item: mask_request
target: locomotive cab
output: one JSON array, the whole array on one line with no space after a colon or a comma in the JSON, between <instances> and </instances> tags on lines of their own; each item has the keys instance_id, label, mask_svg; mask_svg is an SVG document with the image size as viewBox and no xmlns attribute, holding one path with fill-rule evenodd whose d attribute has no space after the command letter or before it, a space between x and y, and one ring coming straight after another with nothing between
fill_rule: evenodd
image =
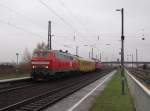
<instances>
[{"instance_id":1,"label":"locomotive cab","mask_svg":"<svg viewBox=\"0 0 150 111\"><path fill-rule=\"evenodd\" d=\"M53 55L49 52L51 51L47 51L43 50L45 51L41 50L43 51L35 51L33 54L31 62L32 66L32 70L31 77L34 79L39 80L48 79L49 77L49 75L53 75L53 73L51 69L52 65L52 59Z\"/></svg>"}]
</instances>

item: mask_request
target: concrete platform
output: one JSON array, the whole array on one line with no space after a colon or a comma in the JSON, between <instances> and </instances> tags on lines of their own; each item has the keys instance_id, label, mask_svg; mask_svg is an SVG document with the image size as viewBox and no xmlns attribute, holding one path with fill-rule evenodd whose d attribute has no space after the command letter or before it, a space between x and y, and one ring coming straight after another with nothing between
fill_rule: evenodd
<instances>
[{"instance_id":1,"label":"concrete platform","mask_svg":"<svg viewBox=\"0 0 150 111\"><path fill-rule=\"evenodd\" d=\"M130 91L131 94L134 102L134 106L136 110L137 111L150 111L150 90L145 86L133 75L127 70L125 70L125 76L127 80Z\"/></svg>"},{"instance_id":2,"label":"concrete platform","mask_svg":"<svg viewBox=\"0 0 150 111\"><path fill-rule=\"evenodd\" d=\"M48 108L43 111L88 111L95 99L98 94L104 89L108 82L116 72L117 71L114 71L109 74L103 77L91 84L83 88L69 96L61 100L55 104Z\"/></svg>"}]
</instances>

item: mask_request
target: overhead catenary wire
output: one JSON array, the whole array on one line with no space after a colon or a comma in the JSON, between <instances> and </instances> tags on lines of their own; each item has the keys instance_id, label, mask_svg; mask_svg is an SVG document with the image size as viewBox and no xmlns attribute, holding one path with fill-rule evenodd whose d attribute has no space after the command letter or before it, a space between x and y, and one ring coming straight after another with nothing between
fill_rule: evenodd
<instances>
[{"instance_id":1,"label":"overhead catenary wire","mask_svg":"<svg viewBox=\"0 0 150 111\"><path fill-rule=\"evenodd\" d=\"M13 13L22 17L31 23L39 26L40 28L41 26L41 25L34 22L33 21L33 20L29 18L29 17L24 15L21 13L20 13L17 11L5 5L0 3L0 7L4 8L8 10ZM32 32L23 28L9 22L8 22L1 20L1 22L8 25L20 30L31 34L34 35L38 36L39 38L40 36L40 35Z\"/></svg>"},{"instance_id":2,"label":"overhead catenary wire","mask_svg":"<svg viewBox=\"0 0 150 111\"><path fill-rule=\"evenodd\" d=\"M74 28L74 26L71 26L73 25L68 22L62 17L58 14L57 15L56 11L51 8L51 7L41 0L38 0L40 4L41 4L45 7L57 17L64 23L71 28L73 32L78 32L77 29Z\"/></svg>"},{"instance_id":3,"label":"overhead catenary wire","mask_svg":"<svg viewBox=\"0 0 150 111\"><path fill-rule=\"evenodd\" d=\"M18 26L9 22L7 22L3 20L0 19L0 23L2 23L10 26L18 30L20 30L24 32L28 33L36 37L41 38L43 39L42 35L37 34L32 32L28 30ZM57 43L61 45L62 46L66 45L64 44L63 44L57 41L54 42Z\"/></svg>"},{"instance_id":4,"label":"overhead catenary wire","mask_svg":"<svg viewBox=\"0 0 150 111\"><path fill-rule=\"evenodd\" d=\"M28 20L30 21L30 19L29 20L27 16L24 16L23 14L21 14L14 10L6 6L1 4L1 3L0 6L2 6L13 12L14 13L19 15L23 17L27 17ZM103 38L103 39L107 39L107 38L110 39L110 38L107 37L110 37L111 36L111 38L116 38L117 36L114 35L112 36L112 35L104 35L102 34L103 37L106 37L106 38ZM84 35L84 34L82 36L78 35L83 38L86 37L86 39L93 39L93 37L96 37L96 36L88 36L88 35ZM29 30L20 27L21 29L19 29L23 31L23 29L24 29L24 31L28 32L28 33L33 33L33 32L29 31ZM7 24L9 23L9 25L13 25L16 26L16 28L19 28L19 27L11 23L11 24L8 22ZM62 1L63 4L64 4L65 7L67 8L66 6L62 0L59 0ZM132 36L133 38L138 36L135 35L135 36ZM34 35L39 35L39 34L36 34L34 33ZM69 38L70 36L68 36ZM130 37L129 39L131 39ZM86 33L86 34L88 34ZM77 35L77 36L79 36ZM41 1L41 0L40 0ZM31 21L32 22L32 21ZM56 34L57 35L57 34ZM129 37L129 36L128 37Z\"/></svg>"},{"instance_id":5,"label":"overhead catenary wire","mask_svg":"<svg viewBox=\"0 0 150 111\"><path fill-rule=\"evenodd\" d=\"M31 23L40 27L44 27L44 26L38 23L37 23L31 19L31 18L26 15L24 15L21 13L5 5L0 3L0 7L4 8L17 15L22 17L24 19Z\"/></svg>"},{"instance_id":6,"label":"overhead catenary wire","mask_svg":"<svg viewBox=\"0 0 150 111\"><path fill-rule=\"evenodd\" d=\"M99 38L99 40L103 40L103 39L118 39L119 38L119 35L118 34L112 36L112 35L102 35L102 37L101 38ZM96 35L95 36L93 35L93 36L90 36L90 35L76 35L80 37L82 37L80 39L84 39L85 40L85 37L86 39L96 39L97 40L97 36ZM136 39L142 39L140 38L141 36L140 35L129 35L127 36L127 39L135 39L136 38ZM59 35L59 34L55 34L58 37L66 39L65 38L70 38L70 35ZM64 38L64 37L66 37Z\"/></svg>"},{"instance_id":7,"label":"overhead catenary wire","mask_svg":"<svg viewBox=\"0 0 150 111\"><path fill-rule=\"evenodd\" d=\"M22 31L33 35L37 37L42 38L42 35L37 34L28 30L18 26L9 22L3 21L5 20L0 20L1 23L8 25L14 28Z\"/></svg>"},{"instance_id":8,"label":"overhead catenary wire","mask_svg":"<svg viewBox=\"0 0 150 111\"><path fill-rule=\"evenodd\" d=\"M82 24L84 23L80 21L75 15L74 13L73 15L73 13L65 4L63 0L57 0L68 12L69 14L73 16L73 17L78 23L81 27L84 27L84 29L87 33L88 31L88 30L85 26L85 24Z\"/></svg>"},{"instance_id":9,"label":"overhead catenary wire","mask_svg":"<svg viewBox=\"0 0 150 111\"><path fill-rule=\"evenodd\" d=\"M32 23L33 24L40 26L42 25L36 23L31 19L29 19L31 18L27 16L22 14L23 13L20 13L17 11L5 5L0 3L0 7L6 8L7 9L15 14L16 14L24 18L28 21ZM60 4L64 4L64 5L66 8L67 9L69 10L64 3L62 0L61 1L63 2ZM92 36L90 37L94 37L96 36ZM72 12L70 11L69 11L70 13ZM82 36L84 36L83 33ZM73 15L73 14L72 13L72 15ZM81 37L81 36L80 35L80 37ZM87 38L87 37L86 36L86 38Z\"/></svg>"}]
</instances>

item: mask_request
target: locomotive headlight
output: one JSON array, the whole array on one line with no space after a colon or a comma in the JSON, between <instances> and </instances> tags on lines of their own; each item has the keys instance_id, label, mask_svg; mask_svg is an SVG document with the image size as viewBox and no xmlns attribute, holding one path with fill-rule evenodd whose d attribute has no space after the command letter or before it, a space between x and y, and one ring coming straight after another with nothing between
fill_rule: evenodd
<instances>
[{"instance_id":1,"label":"locomotive headlight","mask_svg":"<svg viewBox=\"0 0 150 111\"><path fill-rule=\"evenodd\" d=\"M45 66L45 68L48 68L48 66Z\"/></svg>"}]
</instances>

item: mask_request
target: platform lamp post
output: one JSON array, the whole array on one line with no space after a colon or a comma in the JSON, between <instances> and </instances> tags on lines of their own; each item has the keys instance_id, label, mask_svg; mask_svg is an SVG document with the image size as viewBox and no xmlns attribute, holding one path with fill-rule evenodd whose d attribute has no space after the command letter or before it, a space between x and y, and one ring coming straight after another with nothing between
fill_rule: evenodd
<instances>
[{"instance_id":1,"label":"platform lamp post","mask_svg":"<svg viewBox=\"0 0 150 111\"><path fill-rule=\"evenodd\" d=\"M80 46L76 46L76 56L80 56L78 55L79 47Z\"/></svg>"},{"instance_id":2,"label":"platform lamp post","mask_svg":"<svg viewBox=\"0 0 150 111\"><path fill-rule=\"evenodd\" d=\"M127 62L131 61L130 60L130 54L127 54ZM130 65L131 64L126 65L129 67Z\"/></svg>"},{"instance_id":3,"label":"platform lamp post","mask_svg":"<svg viewBox=\"0 0 150 111\"><path fill-rule=\"evenodd\" d=\"M17 60L16 63L17 64L16 69L16 73L18 70L18 65L19 61L18 63L19 53L16 53Z\"/></svg>"},{"instance_id":4,"label":"platform lamp post","mask_svg":"<svg viewBox=\"0 0 150 111\"><path fill-rule=\"evenodd\" d=\"M89 52L89 56L88 54L89 58L90 59L91 59L91 55L92 55L90 51ZM82 45L86 47L90 45L84 44L86 45Z\"/></svg>"},{"instance_id":5,"label":"platform lamp post","mask_svg":"<svg viewBox=\"0 0 150 111\"><path fill-rule=\"evenodd\" d=\"M118 9L115 11L120 11L121 13L121 78L122 76L121 82L122 86L121 84L122 88L122 90L121 94L124 95L125 93L125 89L124 91L125 87L124 89L125 85L125 81L124 72L124 37L125 39L124 34L124 9L122 8L123 9Z\"/></svg>"},{"instance_id":6,"label":"platform lamp post","mask_svg":"<svg viewBox=\"0 0 150 111\"><path fill-rule=\"evenodd\" d=\"M18 66L18 61L19 53L16 53L17 60L16 63Z\"/></svg>"},{"instance_id":7,"label":"platform lamp post","mask_svg":"<svg viewBox=\"0 0 150 111\"><path fill-rule=\"evenodd\" d=\"M131 54L132 60L132 70L133 68L133 54Z\"/></svg>"},{"instance_id":8,"label":"platform lamp post","mask_svg":"<svg viewBox=\"0 0 150 111\"><path fill-rule=\"evenodd\" d=\"M84 45L82 46L87 46L91 47L91 53L89 50L89 58L92 59L93 59L94 51L93 45Z\"/></svg>"}]
</instances>

